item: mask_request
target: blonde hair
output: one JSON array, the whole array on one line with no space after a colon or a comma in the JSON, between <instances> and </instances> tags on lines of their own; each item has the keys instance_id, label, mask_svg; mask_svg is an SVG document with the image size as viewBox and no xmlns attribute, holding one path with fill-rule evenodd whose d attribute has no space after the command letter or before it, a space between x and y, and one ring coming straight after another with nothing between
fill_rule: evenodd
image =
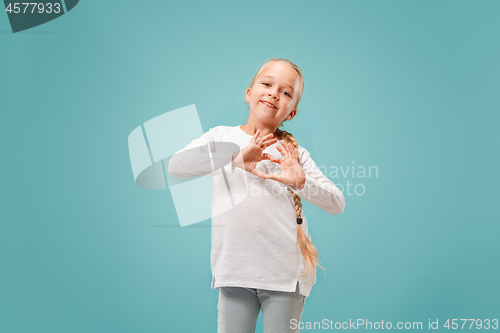
<instances>
[{"instance_id":1,"label":"blonde hair","mask_svg":"<svg viewBox=\"0 0 500 333\"><path fill-rule=\"evenodd\" d=\"M318 258L318 252L316 248L305 234L302 225L302 220L301 216L302 208L301 198L290 189L293 197L297 220L297 238L294 246L294 250L298 240L299 247L306 263L307 268L303 276L307 276L310 270L312 269L314 278L315 279L317 265L323 269ZM301 100L304 86L304 78L302 72L299 67L288 59L276 58L272 58L265 62L254 76L248 88L251 88L259 75L266 66L273 62L282 62L288 64L297 72L300 81L298 90L296 96L297 100L294 108L296 108ZM300 166L300 160L297 141L291 133L278 129L283 125L283 121L274 132L274 137L284 141L292 145L292 146Z\"/></svg>"}]
</instances>

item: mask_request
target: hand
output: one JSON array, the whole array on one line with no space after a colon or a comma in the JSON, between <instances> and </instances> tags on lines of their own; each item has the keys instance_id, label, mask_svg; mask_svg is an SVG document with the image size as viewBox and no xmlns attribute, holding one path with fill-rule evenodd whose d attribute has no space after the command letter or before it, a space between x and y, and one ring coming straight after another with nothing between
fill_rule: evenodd
<instances>
[{"instance_id":1,"label":"hand","mask_svg":"<svg viewBox=\"0 0 500 333\"><path fill-rule=\"evenodd\" d=\"M249 145L245 148L241 150L240 154L233 160L233 166L239 167L260 177L266 180L266 175L260 170L256 168L257 163L265 159L271 160L272 162L279 163L280 159L276 159L271 155L263 152L267 147L277 142L276 138L270 139L274 135L271 133L261 138L258 137L260 133L260 129L258 129L252 138Z\"/></svg>"},{"instance_id":2,"label":"hand","mask_svg":"<svg viewBox=\"0 0 500 333\"><path fill-rule=\"evenodd\" d=\"M266 175L266 179L270 179L278 181L286 185L290 185L300 189L301 189L305 186L306 176L302 168L298 162L298 153L299 152L295 153L292 145L283 141L280 141L284 148L283 148L278 145L276 147L285 159L281 160L277 160L280 165L281 175L272 174Z\"/></svg>"}]
</instances>

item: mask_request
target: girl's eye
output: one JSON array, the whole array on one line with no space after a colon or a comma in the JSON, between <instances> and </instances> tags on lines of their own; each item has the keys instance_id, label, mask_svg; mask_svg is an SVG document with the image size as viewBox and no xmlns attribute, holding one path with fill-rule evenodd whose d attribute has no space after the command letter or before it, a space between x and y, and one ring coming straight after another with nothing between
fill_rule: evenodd
<instances>
[{"instance_id":1,"label":"girl's eye","mask_svg":"<svg viewBox=\"0 0 500 333\"><path fill-rule=\"evenodd\" d=\"M270 84L266 82L262 82L262 84L266 86L270 86ZM291 96L288 92L284 91L285 95L286 95L291 98Z\"/></svg>"}]
</instances>

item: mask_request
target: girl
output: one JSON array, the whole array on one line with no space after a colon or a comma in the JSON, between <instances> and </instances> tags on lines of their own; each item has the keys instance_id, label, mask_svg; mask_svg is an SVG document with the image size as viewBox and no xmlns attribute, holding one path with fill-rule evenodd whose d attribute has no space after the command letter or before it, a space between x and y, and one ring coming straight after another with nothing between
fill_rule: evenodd
<instances>
[{"instance_id":1,"label":"girl","mask_svg":"<svg viewBox=\"0 0 500 333\"><path fill-rule=\"evenodd\" d=\"M213 147L216 142L230 142L241 148L223 168L209 175L213 176L211 250L212 289L219 289L218 312L218 333L254 333L259 311L263 310L264 332L297 332L305 301L316 279L316 266L320 267L317 250L311 242L306 216L302 211L301 197L331 214L339 214L343 212L345 204L344 196L334 183L324 176L305 148L301 147L290 133L279 129L283 122L292 120L297 112L297 107L303 92L304 78L298 66L286 59L273 58L264 63L254 77L246 92L246 101L250 109L247 123L242 126L216 126L178 152L169 160L168 172L177 177L189 177L195 175L199 164L179 153L201 146Z\"/></svg>"}]
</instances>

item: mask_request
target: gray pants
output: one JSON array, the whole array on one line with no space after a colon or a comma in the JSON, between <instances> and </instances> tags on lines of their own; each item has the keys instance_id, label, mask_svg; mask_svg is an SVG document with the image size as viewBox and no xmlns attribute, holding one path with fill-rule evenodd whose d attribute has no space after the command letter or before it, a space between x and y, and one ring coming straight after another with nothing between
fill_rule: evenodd
<instances>
[{"instance_id":1,"label":"gray pants","mask_svg":"<svg viewBox=\"0 0 500 333\"><path fill-rule=\"evenodd\" d=\"M291 329L291 327L297 327L301 318L306 297L298 293L298 284L295 292L286 292L247 288L235 287L221 287L219 291L218 310L218 333L254 333L258 316L261 309L263 313L264 333L272 333L299 332L299 329ZM293 326L291 324L291 319L296 319Z\"/></svg>"}]
</instances>

